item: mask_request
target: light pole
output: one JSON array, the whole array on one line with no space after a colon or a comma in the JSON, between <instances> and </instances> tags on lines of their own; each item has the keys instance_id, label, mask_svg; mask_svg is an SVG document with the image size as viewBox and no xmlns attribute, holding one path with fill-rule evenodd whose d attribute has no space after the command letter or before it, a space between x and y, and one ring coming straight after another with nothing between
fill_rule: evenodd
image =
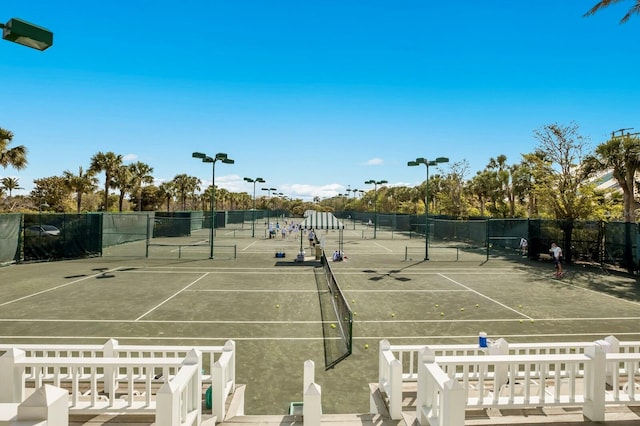
<instances>
[{"instance_id":1,"label":"light pole","mask_svg":"<svg viewBox=\"0 0 640 426\"><path fill-rule=\"evenodd\" d=\"M253 204L252 225L252 238L256 237L255 236L255 220L256 202L255 193L256 183L258 182L262 183L266 182L263 178L259 177L258 177L254 179L246 177L243 180L253 184Z\"/></svg>"},{"instance_id":2,"label":"light pole","mask_svg":"<svg viewBox=\"0 0 640 426\"><path fill-rule=\"evenodd\" d=\"M210 259L214 259L214 238L215 216L215 162L220 161L226 164L234 164L234 160L228 158L227 153L217 153L213 158L201 152L193 152L191 157L201 159L205 163L212 163L212 174L211 207L210 251Z\"/></svg>"},{"instance_id":3,"label":"light pole","mask_svg":"<svg viewBox=\"0 0 640 426\"><path fill-rule=\"evenodd\" d=\"M429 166L436 166L441 163L446 163L450 160L446 157L439 157L434 160L430 161L424 158L420 157L414 161L410 161L406 164L409 166L417 166L423 163L426 167L426 178L425 201L425 255L424 260L429 260L428 252L429 230L428 222L429 208Z\"/></svg>"},{"instance_id":4,"label":"light pole","mask_svg":"<svg viewBox=\"0 0 640 426\"><path fill-rule=\"evenodd\" d=\"M43 51L53 44L53 33L46 29L17 18L12 18L5 24L0 23L0 29L2 29L2 38L16 43L42 51Z\"/></svg>"},{"instance_id":5,"label":"light pole","mask_svg":"<svg viewBox=\"0 0 640 426\"><path fill-rule=\"evenodd\" d=\"M364 182L366 184L374 184L374 239L376 239L377 229L377 224L378 220L377 213L377 185L385 184L389 182L386 180L381 180L377 181L372 179Z\"/></svg>"},{"instance_id":6,"label":"light pole","mask_svg":"<svg viewBox=\"0 0 640 426\"><path fill-rule=\"evenodd\" d=\"M261 190L266 191L268 191L267 212L268 210L268 226L270 223L270 208L271 192L278 190L275 188L261 188Z\"/></svg>"}]
</instances>

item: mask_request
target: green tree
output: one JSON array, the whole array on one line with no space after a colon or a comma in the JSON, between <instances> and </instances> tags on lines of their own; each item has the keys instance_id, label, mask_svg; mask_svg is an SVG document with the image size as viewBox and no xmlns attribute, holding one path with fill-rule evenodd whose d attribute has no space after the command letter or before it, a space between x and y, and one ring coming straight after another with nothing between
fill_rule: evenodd
<instances>
[{"instance_id":1,"label":"green tree","mask_svg":"<svg viewBox=\"0 0 640 426\"><path fill-rule=\"evenodd\" d=\"M589 16L593 15L599 11L610 6L627 0L601 0L596 4L588 11L583 16ZM620 21L620 24L626 23L630 18L634 14L640 14L640 0L630 0L634 3Z\"/></svg>"},{"instance_id":2,"label":"green tree","mask_svg":"<svg viewBox=\"0 0 640 426\"><path fill-rule=\"evenodd\" d=\"M18 170L25 168L27 164L27 148L21 145L9 149L9 145L12 141L14 134L6 129L0 128L0 164L3 168L12 167Z\"/></svg>"},{"instance_id":3,"label":"green tree","mask_svg":"<svg viewBox=\"0 0 640 426\"><path fill-rule=\"evenodd\" d=\"M636 211L640 205L634 198L636 181L635 178L636 174L640 168L640 139L636 136L625 135L620 137L614 137L609 140L598 145L595 150L593 155L587 156L582 166L584 177L592 177L597 174L608 170L612 170L613 176L623 193L624 207L624 218L625 222L636 223Z\"/></svg>"},{"instance_id":4,"label":"green tree","mask_svg":"<svg viewBox=\"0 0 640 426\"><path fill-rule=\"evenodd\" d=\"M120 165L116 171L113 178L112 183L112 189L119 189L118 204L118 211L121 212L123 211L123 206L125 197L127 193L131 192L132 188L132 184L131 173L128 167L124 165Z\"/></svg>"},{"instance_id":5,"label":"green tree","mask_svg":"<svg viewBox=\"0 0 640 426\"><path fill-rule=\"evenodd\" d=\"M131 186L136 195L137 205L137 210L140 211L142 210L142 203L141 199L142 189L145 184L151 184L153 181L153 176L150 174L153 173L153 168L145 163L139 161L134 163L133 163L128 166L130 174L131 180Z\"/></svg>"},{"instance_id":6,"label":"green tree","mask_svg":"<svg viewBox=\"0 0 640 426\"><path fill-rule=\"evenodd\" d=\"M96 189L97 179L95 176L95 172L91 170L84 171L81 165L77 176L67 169L63 173L63 178L66 188L76 194L76 208L77 214L81 212L82 199L84 194L92 192Z\"/></svg>"},{"instance_id":7,"label":"green tree","mask_svg":"<svg viewBox=\"0 0 640 426\"><path fill-rule=\"evenodd\" d=\"M186 174L179 174L174 177L173 182L173 186L177 195L181 202L182 210L186 210L186 203L188 198L193 196L200 188L201 181L198 177L189 176Z\"/></svg>"},{"instance_id":8,"label":"green tree","mask_svg":"<svg viewBox=\"0 0 640 426\"><path fill-rule=\"evenodd\" d=\"M32 199L37 203L36 207L44 204L48 204L50 209L57 212L65 212L65 202L69 196L70 192L66 185L63 177L57 176L52 176L34 180L35 187L30 194Z\"/></svg>"},{"instance_id":9,"label":"green tree","mask_svg":"<svg viewBox=\"0 0 640 426\"><path fill-rule=\"evenodd\" d=\"M170 210L171 202L174 198L176 193L175 184L173 180L168 182L163 182L158 188L158 195L162 198L163 202L166 202L166 211L169 212Z\"/></svg>"},{"instance_id":10,"label":"green tree","mask_svg":"<svg viewBox=\"0 0 640 426\"><path fill-rule=\"evenodd\" d=\"M554 217L561 221L560 225L564 233L565 238L563 252L567 259L571 260L572 233L575 220L589 217L593 203L593 190L583 191L583 174L580 167L586 157L586 141L578 132L579 128L577 124L562 125L555 123L547 125L534 131L534 136L539 142L537 149L538 155L550 163L551 167L548 176L538 183L537 191L545 205L550 207Z\"/></svg>"},{"instance_id":11,"label":"green tree","mask_svg":"<svg viewBox=\"0 0 640 426\"><path fill-rule=\"evenodd\" d=\"M108 211L109 188L113 186L113 179L119 168L122 164L123 156L112 152L99 152L91 158L91 165L89 170L96 173L104 171L105 175L104 190L104 202L103 207L104 211Z\"/></svg>"},{"instance_id":12,"label":"green tree","mask_svg":"<svg viewBox=\"0 0 640 426\"><path fill-rule=\"evenodd\" d=\"M15 190L19 189L23 189L23 188L19 186L19 180L18 178L8 177L4 177L1 181L2 188L8 191L9 193L9 197L12 197L12 191Z\"/></svg>"}]
</instances>

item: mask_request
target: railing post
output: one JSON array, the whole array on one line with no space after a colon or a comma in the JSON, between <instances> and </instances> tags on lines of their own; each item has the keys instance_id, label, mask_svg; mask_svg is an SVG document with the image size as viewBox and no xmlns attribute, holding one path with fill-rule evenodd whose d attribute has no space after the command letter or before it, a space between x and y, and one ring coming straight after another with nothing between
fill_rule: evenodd
<instances>
[{"instance_id":1,"label":"railing post","mask_svg":"<svg viewBox=\"0 0 640 426\"><path fill-rule=\"evenodd\" d=\"M19 361L25 358L25 351L15 348L9 348L0 358L0 376L2 379L2 383L0 386L0 403L19 403L23 401L25 394L25 388L24 367L14 365Z\"/></svg>"},{"instance_id":2,"label":"railing post","mask_svg":"<svg viewBox=\"0 0 640 426\"><path fill-rule=\"evenodd\" d=\"M604 421L605 413L605 383L606 355L600 345L595 345L585 349L585 355L590 359L585 366L585 401L583 409L583 415L592 421L597 422Z\"/></svg>"},{"instance_id":3,"label":"railing post","mask_svg":"<svg viewBox=\"0 0 640 426\"><path fill-rule=\"evenodd\" d=\"M44 421L50 425L68 426L69 422L69 413L68 392L60 388L46 384L39 388L23 402L18 407L16 419L18 422L27 421Z\"/></svg>"},{"instance_id":4,"label":"railing post","mask_svg":"<svg viewBox=\"0 0 640 426\"><path fill-rule=\"evenodd\" d=\"M105 378L109 378L109 380L105 379L104 382L104 392L110 395L113 391L117 390L117 386L110 378L114 377L114 367L110 366L105 366L104 370L104 374ZM115 339L110 339L103 345L103 353L104 357L110 357L114 358L118 357L117 353L118 349L118 341Z\"/></svg>"},{"instance_id":5,"label":"railing post","mask_svg":"<svg viewBox=\"0 0 640 426\"><path fill-rule=\"evenodd\" d=\"M388 340L384 339L379 342L379 365L378 383L381 389L385 381L386 371L386 361L383 355L384 351L390 350L391 346Z\"/></svg>"},{"instance_id":6,"label":"railing post","mask_svg":"<svg viewBox=\"0 0 640 426\"><path fill-rule=\"evenodd\" d=\"M441 409L440 424L444 426L464 425L465 421L465 417L466 399L467 395L466 391L458 381L454 379L450 379L444 386L443 397L441 403Z\"/></svg>"},{"instance_id":7,"label":"railing post","mask_svg":"<svg viewBox=\"0 0 640 426\"><path fill-rule=\"evenodd\" d=\"M506 364L499 364L495 366L494 381L496 392L498 392L501 386L507 384L508 378L509 366ZM489 355L509 355L509 346L508 342L504 338L500 338L491 345L488 345L488 351Z\"/></svg>"},{"instance_id":8,"label":"railing post","mask_svg":"<svg viewBox=\"0 0 640 426\"><path fill-rule=\"evenodd\" d=\"M172 426L181 424L180 413L180 394L175 383L172 381L166 381L157 392L156 399L156 413L155 420L157 426Z\"/></svg>"},{"instance_id":9,"label":"railing post","mask_svg":"<svg viewBox=\"0 0 640 426\"><path fill-rule=\"evenodd\" d=\"M419 350L417 389L416 412L417 421L421 425L425 425L429 423L427 418L425 416L423 407L427 406L432 407L433 394L434 390L431 378L425 364L435 362L435 354L429 347L425 347Z\"/></svg>"},{"instance_id":10,"label":"railing post","mask_svg":"<svg viewBox=\"0 0 640 426\"><path fill-rule=\"evenodd\" d=\"M308 360L304 362L303 393L304 394L311 384L315 382L315 364L312 360Z\"/></svg>"},{"instance_id":11,"label":"railing post","mask_svg":"<svg viewBox=\"0 0 640 426\"><path fill-rule=\"evenodd\" d=\"M232 382L231 392L234 392L236 383L235 376L236 370L235 372L236 349L235 341L231 340L227 340L223 348L223 352L230 352L231 356L229 362L227 379Z\"/></svg>"},{"instance_id":12,"label":"railing post","mask_svg":"<svg viewBox=\"0 0 640 426\"><path fill-rule=\"evenodd\" d=\"M304 393L303 398L303 422L304 426L320 426L322 414L321 401L321 387L315 383L311 383Z\"/></svg>"},{"instance_id":13,"label":"railing post","mask_svg":"<svg viewBox=\"0 0 640 426\"><path fill-rule=\"evenodd\" d=\"M402 364L398 359L394 359L391 361L390 370L389 381L388 385L389 393L387 396L389 401L389 415L392 420L398 420L402 418Z\"/></svg>"},{"instance_id":14,"label":"railing post","mask_svg":"<svg viewBox=\"0 0 640 426\"><path fill-rule=\"evenodd\" d=\"M605 337L604 341L608 344L609 353L620 353L620 341L614 336L610 335L610 336ZM618 367L615 363L607 363L606 370L606 383L613 386L613 379L614 371L616 371Z\"/></svg>"}]
</instances>

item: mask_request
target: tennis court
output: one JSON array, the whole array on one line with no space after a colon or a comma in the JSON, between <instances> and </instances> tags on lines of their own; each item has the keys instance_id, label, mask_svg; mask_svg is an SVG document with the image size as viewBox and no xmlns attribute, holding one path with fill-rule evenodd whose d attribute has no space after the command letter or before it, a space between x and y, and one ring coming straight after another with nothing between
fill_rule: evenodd
<instances>
[{"instance_id":1,"label":"tennis court","mask_svg":"<svg viewBox=\"0 0 640 426\"><path fill-rule=\"evenodd\" d=\"M368 383L377 381L379 340L387 339L393 344L476 343L479 331L486 331L491 338L502 337L512 342L571 341L597 340L611 334L622 340L639 340L640 299L636 278L604 272L596 268L569 265L567 277L554 280L551 262L528 262L514 255L487 257L472 247L457 247L434 241L429 253L431 261L422 261L425 241L379 230L374 240L371 228L347 224L347 230L318 231L329 258L341 241L347 260L330 264L353 314L353 354L325 372L325 345L327 324L339 320L328 318L322 308L324 288L317 280L319 265L306 237L263 238L261 228L254 239L245 234L217 230L215 242L221 256L210 261L206 233L197 243L181 248L180 258L172 242L150 257L136 256L144 242L127 243L103 257L83 260L16 265L0 268L0 342L101 343L112 337L123 343L221 345L230 338L237 342L237 382L247 384L245 414L285 414L290 402L302 400L303 362L310 359L316 363L316 380L322 387L324 413L368 412L369 408ZM294 261L301 245L307 253L307 262ZM276 252L285 253L285 257L275 257Z\"/></svg>"}]
</instances>

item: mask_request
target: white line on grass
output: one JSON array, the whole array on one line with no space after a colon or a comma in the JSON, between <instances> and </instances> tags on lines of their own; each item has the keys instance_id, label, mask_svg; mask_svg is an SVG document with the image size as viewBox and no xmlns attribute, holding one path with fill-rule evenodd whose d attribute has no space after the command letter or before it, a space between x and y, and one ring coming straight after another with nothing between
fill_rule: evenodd
<instances>
[{"instance_id":1,"label":"white line on grass","mask_svg":"<svg viewBox=\"0 0 640 426\"><path fill-rule=\"evenodd\" d=\"M533 318L498 301L487 296L458 282L440 273L439 275L448 280L484 298L505 308L511 311L523 316L528 319L532 320Z\"/></svg>"},{"instance_id":2,"label":"white line on grass","mask_svg":"<svg viewBox=\"0 0 640 426\"><path fill-rule=\"evenodd\" d=\"M44 290L38 292L5 302L0 304L0 307L5 306L9 304L23 300L58 289L87 280L87 279L94 278L101 275L108 273L113 272L118 270L118 268L115 268L104 271L75 280L68 283L63 284Z\"/></svg>"},{"instance_id":3,"label":"white line on grass","mask_svg":"<svg viewBox=\"0 0 640 426\"><path fill-rule=\"evenodd\" d=\"M139 321L139 320L153 311L157 309L164 304L175 297L179 294L187 289L208 275L209 273L207 272L192 282L163 301L143 314L137 318L136 319L135 321Z\"/></svg>"}]
</instances>

